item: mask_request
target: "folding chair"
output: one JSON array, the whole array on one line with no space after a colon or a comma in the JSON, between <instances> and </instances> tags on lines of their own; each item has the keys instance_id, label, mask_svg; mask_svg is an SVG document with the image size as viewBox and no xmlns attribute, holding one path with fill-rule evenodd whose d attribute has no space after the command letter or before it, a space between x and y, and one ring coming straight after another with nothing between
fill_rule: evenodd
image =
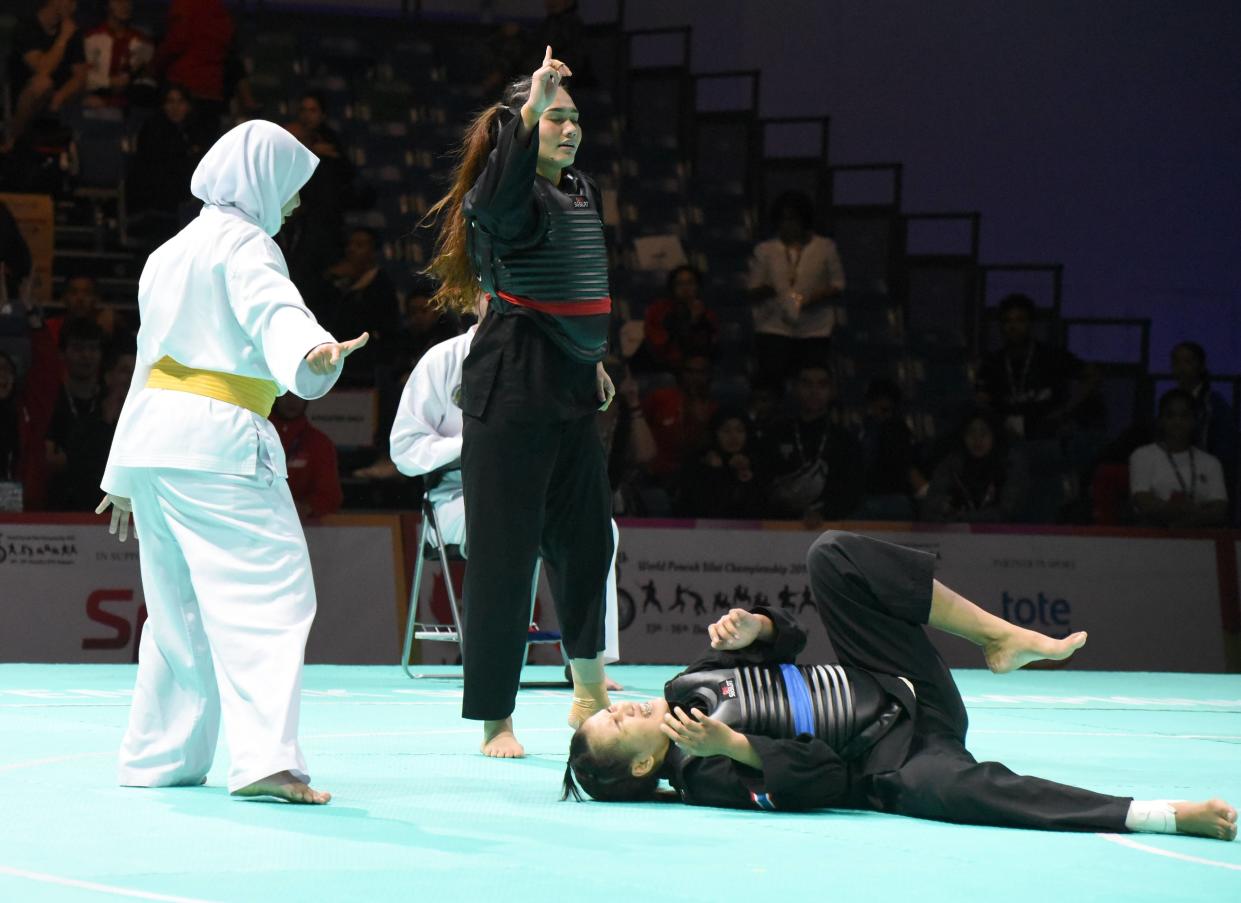
<instances>
[{"instance_id":1,"label":"folding chair","mask_svg":"<svg viewBox=\"0 0 1241 903\"><path fill-rule=\"evenodd\" d=\"M452 561L466 561L458 545L444 542L433 505L425 496L422 503L422 522L419 528L414 578L411 588L406 630L401 662L405 674L412 679L461 679L463 674L425 674L411 672L410 661L413 640L456 643L461 648L463 633L463 621L449 566ZM421 583L425 564L429 560L438 562L442 570L453 624L418 622L417 615ZM527 645L553 644L561 642L561 633L554 631L539 631L531 629L527 637ZM530 594L530 609L532 620L541 569L541 560L536 560ZM540 682L521 682L523 688L572 686L568 681Z\"/></svg>"}]
</instances>

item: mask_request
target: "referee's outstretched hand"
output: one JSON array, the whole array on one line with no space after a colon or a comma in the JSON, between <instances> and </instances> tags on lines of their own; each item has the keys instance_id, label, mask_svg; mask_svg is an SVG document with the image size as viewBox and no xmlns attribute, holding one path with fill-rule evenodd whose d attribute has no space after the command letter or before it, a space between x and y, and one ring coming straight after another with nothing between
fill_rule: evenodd
<instances>
[{"instance_id":1,"label":"referee's outstretched hand","mask_svg":"<svg viewBox=\"0 0 1241 903\"><path fill-rule=\"evenodd\" d=\"M337 343L325 343L315 347L305 357L311 371L316 374L321 375L328 373L342 363L347 356L365 346L369 339L369 335L366 331L358 337L349 341Z\"/></svg>"}]
</instances>

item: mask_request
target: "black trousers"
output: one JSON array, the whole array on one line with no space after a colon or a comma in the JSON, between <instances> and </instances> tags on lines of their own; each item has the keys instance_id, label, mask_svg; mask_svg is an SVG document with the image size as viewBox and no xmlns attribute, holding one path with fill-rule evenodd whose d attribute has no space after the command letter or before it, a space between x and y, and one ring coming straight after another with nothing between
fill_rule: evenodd
<instances>
[{"instance_id":1,"label":"black trousers","mask_svg":"<svg viewBox=\"0 0 1241 903\"><path fill-rule=\"evenodd\" d=\"M848 532L828 531L815 542L808 555L808 569L815 600L841 664L906 677L915 685L918 704L914 740L907 760L899 769L870 776L862 787L859 805L885 812L951 822L1051 830L1122 831L1131 799L1106 795L1034 777L1018 775L997 762L978 762L964 746L968 724L964 703L948 669L924 631L930 613L934 560L932 555Z\"/></svg>"},{"instance_id":2,"label":"black trousers","mask_svg":"<svg viewBox=\"0 0 1241 903\"><path fill-rule=\"evenodd\" d=\"M464 416L462 467L469 559L463 588L464 634L462 650L465 682L462 715L469 720L501 720L514 711L530 618L529 599L535 563L541 554L560 625L563 648L570 658L594 658L604 647L604 586L613 551L610 492L605 458L593 413L567 420L535 421L513 419L509 408L492 403L483 417Z\"/></svg>"}]
</instances>

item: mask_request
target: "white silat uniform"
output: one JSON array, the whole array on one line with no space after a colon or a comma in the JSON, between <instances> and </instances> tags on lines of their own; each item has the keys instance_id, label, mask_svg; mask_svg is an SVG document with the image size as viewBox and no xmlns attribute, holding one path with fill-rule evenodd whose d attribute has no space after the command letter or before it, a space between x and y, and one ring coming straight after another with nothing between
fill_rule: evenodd
<instances>
[{"instance_id":1,"label":"white silat uniform","mask_svg":"<svg viewBox=\"0 0 1241 903\"><path fill-rule=\"evenodd\" d=\"M105 492L132 499L148 618L141 640L137 681L120 759L120 782L131 787L199 784L211 766L222 715L231 761L229 791L285 770L309 780L297 739L303 650L317 604L305 540L289 490L283 448L259 401L238 400L236 385L316 399L333 387L341 369L314 375L304 359L312 349L335 339L315 321L290 279L282 252L272 239L282 224L281 210L310 178L319 160L281 127L257 120L230 130L208 151L193 174L191 191L205 203L198 217L150 256L140 277L137 367L117 428L102 486Z\"/></svg>"},{"instance_id":2,"label":"white silat uniform","mask_svg":"<svg viewBox=\"0 0 1241 903\"><path fill-rule=\"evenodd\" d=\"M459 545L467 554L464 497L459 461L461 456L463 424L459 398L463 363L476 330L476 325L464 334L434 345L423 354L405 385L390 435L390 455L398 470L408 476L418 476L444 469L440 481L428 493L446 543ZM618 601L616 583L616 559L619 546L619 529L614 519L612 523L614 551L605 586L605 637L604 662L619 661Z\"/></svg>"}]
</instances>

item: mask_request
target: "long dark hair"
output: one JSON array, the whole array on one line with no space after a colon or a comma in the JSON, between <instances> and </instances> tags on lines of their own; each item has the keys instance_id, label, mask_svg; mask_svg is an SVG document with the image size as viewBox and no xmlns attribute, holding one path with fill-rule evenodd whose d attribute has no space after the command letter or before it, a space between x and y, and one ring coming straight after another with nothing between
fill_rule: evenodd
<instances>
[{"instance_id":1,"label":"long dark hair","mask_svg":"<svg viewBox=\"0 0 1241 903\"><path fill-rule=\"evenodd\" d=\"M423 224L439 220L440 230L435 243L433 258L426 271L440 282L430 301L433 307L464 313L473 311L479 287L477 278L467 252L467 223L462 208L465 197L484 170L489 155L496 143L502 120L516 113L529 97L532 78L525 76L510 83L503 93L501 101L484 109L466 127L462 142L454 152L456 158L449 192L427 211Z\"/></svg>"},{"instance_id":2,"label":"long dark hair","mask_svg":"<svg viewBox=\"0 0 1241 903\"><path fill-rule=\"evenodd\" d=\"M599 753L590 748L585 731L579 727L571 739L569 757L564 776L561 800L565 800L572 796L577 802L582 800L582 789L594 800L612 802L632 802L656 799L660 777L658 768L652 768L648 774L639 777L632 775L630 759L611 753Z\"/></svg>"}]
</instances>

